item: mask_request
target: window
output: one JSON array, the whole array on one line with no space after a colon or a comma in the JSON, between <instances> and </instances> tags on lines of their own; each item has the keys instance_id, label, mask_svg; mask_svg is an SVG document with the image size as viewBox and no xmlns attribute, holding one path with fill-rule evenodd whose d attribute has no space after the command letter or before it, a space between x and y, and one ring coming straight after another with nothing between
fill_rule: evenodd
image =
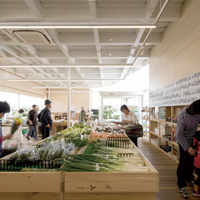
<instances>
[{"instance_id":1,"label":"window","mask_svg":"<svg viewBox=\"0 0 200 200\"><path fill-rule=\"evenodd\" d=\"M120 109L121 105L122 101L121 103L121 98L104 98L103 101L103 119L107 119L118 120L121 118L121 114Z\"/></svg>"},{"instance_id":2,"label":"window","mask_svg":"<svg viewBox=\"0 0 200 200\"><path fill-rule=\"evenodd\" d=\"M2 91L0 91L0 101L4 101L4 92Z\"/></svg>"},{"instance_id":3,"label":"window","mask_svg":"<svg viewBox=\"0 0 200 200\"><path fill-rule=\"evenodd\" d=\"M13 111L18 111L19 109L19 98L18 94L5 92L5 102L6 100L9 104L12 112Z\"/></svg>"},{"instance_id":4,"label":"window","mask_svg":"<svg viewBox=\"0 0 200 200\"><path fill-rule=\"evenodd\" d=\"M34 97L30 97L29 95L29 108L27 109L31 110L33 105L36 104L36 98Z\"/></svg>"},{"instance_id":5,"label":"window","mask_svg":"<svg viewBox=\"0 0 200 200\"><path fill-rule=\"evenodd\" d=\"M40 98L36 98L36 104L38 108L38 112L40 112L44 107L44 99Z\"/></svg>"},{"instance_id":6,"label":"window","mask_svg":"<svg viewBox=\"0 0 200 200\"><path fill-rule=\"evenodd\" d=\"M26 113L29 109L29 100L28 96L24 95L20 95L20 108L22 108Z\"/></svg>"}]
</instances>

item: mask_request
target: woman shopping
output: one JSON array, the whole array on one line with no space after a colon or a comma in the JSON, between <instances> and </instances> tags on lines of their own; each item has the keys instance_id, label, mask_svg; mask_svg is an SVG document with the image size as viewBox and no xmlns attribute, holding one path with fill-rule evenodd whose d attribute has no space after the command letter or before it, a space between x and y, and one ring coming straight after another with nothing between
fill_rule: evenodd
<instances>
[{"instance_id":1,"label":"woman shopping","mask_svg":"<svg viewBox=\"0 0 200 200\"><path fill-rule=\"evenodd\" d=\"M132 112L128 109L127 105L122 105L121 108L121 112L123 113L122 120L122 124L136 124L137 122L137 118L134 112ZM135 134L131 135L133 134L129 135L128 135L135 145L138 146L137 139L138 138L133 135Z\"/></svg>"},{"instance_id":2,"label":"woman shopping","mask_svg":"<svg viewBox=\"0 0 200 200\"><path fill-rule=\"evenodd\" d=\"M194 179L193 172L194 168L193 165L195 153L193 142L194 135L197 130L198 125L200 122L200 99L191 104L190 106L181 111L179 115L178 114L177 126L177 130L176 137L179 148L180 157L179 164L177 170L177 177L178 181L177 183L180 195L184 198L188 198L188 195L186 191L187 183L190 183L191 186L195 185L194 184Z\"/></svg>"},{"instance_id":3,"label":"woman shopping","mask_svg":"<svg viewBox=\"0 0 200 200\"><path fill-rule=\"evenodd\" d=\"M4 117L5 113L9 113L10 111L10 107L8 103L6 102L4 102L0 101L0 119ZM0 159L2 156L2 142L6 140L11 138L13 135L11 134L4 136L3 137L1 126L0 129Z\"/></svg>"}]
</instances>

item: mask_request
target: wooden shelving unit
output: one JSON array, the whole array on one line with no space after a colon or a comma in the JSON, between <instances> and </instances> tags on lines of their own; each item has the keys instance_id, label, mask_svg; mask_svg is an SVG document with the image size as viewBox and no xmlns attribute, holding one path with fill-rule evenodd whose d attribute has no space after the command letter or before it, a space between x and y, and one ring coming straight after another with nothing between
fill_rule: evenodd
<instances>
[{"instance_id":1,"label":"wooden shelving unit","mask_svg":"<svg viewBox=\"0 0 200 200\"><path fill-rule=\"evenodd\" d=\"M174 121L174 117L176 116L177 117L180 112L185 108L187 107L186 105L182 106L180 105L181 106L176 106L156 107L152 107L150 108L149 119L149 142L157 148L162 152L168 156L177 163L178 163L179 156L177 155L178 149L178 145L176 141L174 141L175 137L171 130L170 134L171 132L171 135L167 134L170 136L171 136L171 140L169 140L163 137L162 134L163 133L160 129L160 127L161 125L165 127L166 126L176 127L177 125L176 121ZM170 147L171 147L171 151L168 152L164 151L160 146L162 145L166 145ZM169 120L170 116L171 118L169 122ZM157 144L157 145L155 144L156 142ZM153 141L154 139L154 143Z\"/></svg>"}]
</instances>

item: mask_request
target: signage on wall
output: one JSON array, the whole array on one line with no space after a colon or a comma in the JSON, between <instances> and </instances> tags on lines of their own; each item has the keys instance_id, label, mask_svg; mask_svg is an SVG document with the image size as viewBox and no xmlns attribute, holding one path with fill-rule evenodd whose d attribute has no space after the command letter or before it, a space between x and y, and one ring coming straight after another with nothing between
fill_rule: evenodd
<instances>
[{"instance_id":1,"label":"signage on wall","mask_svg":"<svg viewBox=\"0 0 200 200\"><path fill-rule=\"evenodd\" d=\"M187 105L198 99L200 99L200 71L196 73L191 75L166 86L150 92L150 107L170 106L175 105Z\"/></svg>"}]
</instances>

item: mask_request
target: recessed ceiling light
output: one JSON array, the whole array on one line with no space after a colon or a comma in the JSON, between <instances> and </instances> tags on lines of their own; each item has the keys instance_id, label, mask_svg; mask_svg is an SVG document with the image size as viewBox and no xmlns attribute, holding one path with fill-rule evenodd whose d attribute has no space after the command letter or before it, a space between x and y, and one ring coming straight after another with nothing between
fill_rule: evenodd
<instances>
[{"instance_id":1,"label":"recessed ceiling light","mask_svg":"<svg viewBox=\"0 0 200 200\"><path fill-rule=\"evenodd\" d=\"M112 38L111 37L110 42L112 42Z\"/></svg>"},{"instance_id":2,"label":"recessed ceiling light","mask_svg":"<svg viewBox=\"0 0 200 200\"><path fill-rule=\"evenodd\" d=\"M109 55L110 56L112 56L111 52Z\"/></svg>"}]
</instances>

